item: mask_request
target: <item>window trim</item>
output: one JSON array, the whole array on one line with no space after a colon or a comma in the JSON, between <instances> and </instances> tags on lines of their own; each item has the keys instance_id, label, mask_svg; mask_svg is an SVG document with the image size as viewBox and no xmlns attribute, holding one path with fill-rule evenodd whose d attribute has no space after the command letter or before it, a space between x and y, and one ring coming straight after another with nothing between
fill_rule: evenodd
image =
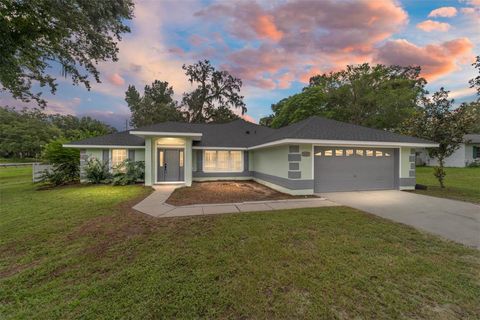
<instances>
[{"instance_id":1,"label":"window trim","mask_svg":"<svg viewBox=\"0 0 480 320\"><path fill-rule=\"evenodd\" d=\"M202 152L202 171L206 173L239 173L245 171L244 155L244 151L242 150L237 150L227 149L229 150L221 149L204 149ZM216 161L218 164L218 152L221 151L225 152L225 151L229 152L229 162L233 161L232 160L231 157L231 153L234 152L239 152L240 154L240 159L241 163L240 170L213 170L209 168L207 170L205 167L205 157L206 159L205 153L208 152L212 152L212 151L216 152Z\"/></svg>"}]
</instances>

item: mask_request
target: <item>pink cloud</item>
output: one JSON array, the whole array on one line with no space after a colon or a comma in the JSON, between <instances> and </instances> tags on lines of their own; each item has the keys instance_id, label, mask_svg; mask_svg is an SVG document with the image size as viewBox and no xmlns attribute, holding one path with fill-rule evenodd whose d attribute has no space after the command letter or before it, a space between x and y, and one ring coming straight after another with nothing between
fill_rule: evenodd
<instances>
[{"instance_id":1,"label":"pink cloud","mask_svg":"<svg viewBox=\"0 0 480 320\"><path fill-rule=\"evenodd\" d=\"M246 121L254 123L257 123L257 121L252 117L250 115L244 114L245 115L241 115L241 118Z\"/></svg>"},{"instance_id":2,"label":"pink cloud","mask_svg":"<svg viewBox=\"0 0 480 320\"><path fill-rule=\"evenodd\" d=\"M286 89L290 87L293 80L294 82L295 78L295 77L292 73L288 72L287 72L277 78L278 82L278 88L282 89Z\"/></svg>"},{"instance_id":3,"label":"pink cloud","mask_svg":"<svg viewBox=\"0 0 480 320\"><path fill-rule=\"evenodd\" d=\"M263 37L268 38L274 41L279 41L283 36L283 32L278 30L274 22L274 20L273 16L269 15L262 15L257 18L257 20L255 24L255 30L260 37Z\"/></svg>"},{"instance_id":4,"label":"pink cloud","mask_svg":"<svg viewBox=\"0 0 480 320\"><path fill-rule=\"evenodd\" d=\"M109 82L114 85L117 86L123 86L125 84L125 80L117 73L112 73L108 78Z\"/></svg>"},{"instance_id":5,"label":"pink cloud","mask_svg":"<svg viewBox=\"0 0 480 320\"><path fill-rule=\"evenodd\" d=\"M451 26L450 24L431 20L427 20L417 24L416 27L426 32L437 31L445 32L449 30Z\"/></svg>"},{"instance_id":6,"label":"pink cloud","mask_svg":"<svg viewBox=\"0 0 480 320\"><path fill-rule=\"evenodd\" d=\"M244 80L246 84L267 89L288 88L292 81L305 80L305 66L310 66L316 70L334 70L344 67L346 63L364 62L370 60L370 56L375 52L377 45L405 26L408 20L407 14L395 0L375 1L364 0L354 1L338 1L330 0L318 1L309 0L297 2L273 3L268 6L262 6L255 1L223 3L212 5L194 14L206 21L215 21L216 26L222 22L231 36L246 41L254 41L260 43L240 49L231 49L221 57L222 63L230 72Z\"/></svg>"},{"instance_id":7,"label":"pink cloud","mask_svg":"<svg viewBox=\"0 0 480 320\"><path fill-rule=\"evenodd\" d=\"M470 55L473 47L472 42L467 38L461 38L437 44L431 44L424 47L417 46L405 40L393 40L389 41L379 48L376 58L377 62L393 65L396 64L405 66L412 65L418 65L422 67L422 76L431 81L458 69L458 64L464 62L465 58Z\"/></svg>"},{"instance_id":8,"label":"pink cloud","mask_svg":"<svg viewBox=\"0 0 480 320\"><path fill-rule=\"evenodd\" d=\"M456 16L457 12L457 9L454 7L441 7L434 10L429 13L428 17L452 17Z\"/></svg>"}]
</instances>

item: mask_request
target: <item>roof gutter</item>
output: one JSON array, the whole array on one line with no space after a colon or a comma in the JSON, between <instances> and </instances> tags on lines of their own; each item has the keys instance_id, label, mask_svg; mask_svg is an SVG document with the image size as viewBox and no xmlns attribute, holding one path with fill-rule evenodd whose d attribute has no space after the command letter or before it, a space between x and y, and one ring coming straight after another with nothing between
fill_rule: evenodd
<instances>
[{"instance_id":1,"label":"roof gutter","mask_svg":"<svg viewBox=\"0 0 480 320\"><path fill-rule=\"evenodd\" d=\"M106 148L111 149L109 148L122 149L143 149L146 147L144 146L134 146L114 145L84 145L66 144L61 145L66 148L74 148L89 149L102 148Z\"/></svg>"},{"instance_id":2,"label":"roof gutter","mask_svg":"<svg viewBox=\"0 0 480 320\"><path fill-rule=\"evenodd\" d=\"M369 147L373 146L390 147L396 148L401 147L413 147L432 148L440 146L436 143L418 143L396 142L374 141L366 141L344 140L334 140L312 139L291 139L282 139L271 142L258 145L248 148L248 150L253 150L268 147L292 143L299 144L329 145L336 146L350 146L354 147L356 146Z\"/></svg>"},{"instance_id":3,"label":"roof gutter","mask_svg":"<svg viewBox=\"0 0 480 320\"><path fill-rule=\"evenodd\" d=\"M202 133L186 132L187 133L181 132L164 132L144 131L131 131L128 133L140 136L165 136L186 137L202 137Z\"/></svg>"}]
</instances>

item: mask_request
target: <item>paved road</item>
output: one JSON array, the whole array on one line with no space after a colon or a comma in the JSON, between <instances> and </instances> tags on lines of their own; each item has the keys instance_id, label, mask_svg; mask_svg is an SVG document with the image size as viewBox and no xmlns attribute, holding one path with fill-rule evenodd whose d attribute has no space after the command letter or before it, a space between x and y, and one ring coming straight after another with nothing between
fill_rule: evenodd
<instances>
[{"instance_id":1,"label":"paved road","mask_svg":"<svg viewBox=\"0 0 480 320\"><path fill-rule=\"evenodd\" d=\"M348 206L380 216L395 221L406 224L466 245L480 249L480 206L465 202L427 196L401 191L388 190L387 191L338 192L332 193L322 193L321 196L340 204Z\"/></svg>"}]
</instances>

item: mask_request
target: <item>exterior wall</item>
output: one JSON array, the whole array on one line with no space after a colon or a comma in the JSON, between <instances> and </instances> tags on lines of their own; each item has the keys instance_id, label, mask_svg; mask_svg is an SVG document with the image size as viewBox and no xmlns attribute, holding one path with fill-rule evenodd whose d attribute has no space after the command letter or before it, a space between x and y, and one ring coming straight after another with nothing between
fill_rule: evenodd
<instances>
[{"instance_id":1,"label":"exterior wall","mask_svg":"<svg viewBox=\"0 0 480 320\"><path fill-rule=\"evenodd\" d=\"M153 167L154 159L153 161L152 142L152 138L148 137L145 137L145 185L148 186L152 186L154 180L152 180L153 178L153 171L154 173Z\"/></svg>"},{"instance_id":2,"label":"exterior wall","mask_svg":"<svg viewBox=\"0 0 480 320\"><path fill-rule=\"evenodd\" d=\"M467 163L471 162L473 154L472 145L466 145L462 143L458 149L449 157L445 159L445 167L465 167ZM426 149L422 148L417 150L424 164L428 166L438 166L438 161L429 157Z\"/></svg>"},{"instance_id":3,"label":"exterior wall","mask_svg":"<svg viewBox=\"0 0 480 320\"><path fill-rule=\"evenodd\" d=\"M135 149L135 161L145 161L145 150L143 149Z\"/></svg>"},{"instance_id":4,"label":"exterior wall","mask_svg":"<svg viewBox=\"0 0 480 320\"><path fill-rule=\"evenodd\" d=\"M254 180L282 192L296 195L313 194L313 181L311 144L305 144L303 145L288 145L261 149L253 151L253 160L250 169L252 171Z\"/></svg>"},{"instance_id":5,"label":"exterior wall","mask_svg":"<svg viewBox=\"0 0 480 320\"><path fill-rule=\"evenodd\" d=\"M400 154L399 155L399 190L411 190L415 189L416 180L415 175L415 149L411 148L401 147L399 150Z\"/></svg>"},{"instance_id":6,"label":"exterior wall","mask_svg":"<svg viewBox=\"0 0 480 320\"><path fill-rule=\"evenodd\" d=\"M467 165L473 162L477 159L478 161L478 158L474 158L473 152L474 145L477 149L480 148L480 144L466 144L465 147L465 161L466 165Z\"/></svg>"},{"instance_id":7,"label":"exterior wall","mask_svg":"<svg viewBox=\"0 0 480 320\"><path fill-rule=\"evenodd\" d=\"M101 161L109 161L111 156L112 150L111 148L92 148L88 149L80 149L80 181L85 183L85 166L87 165L87 161L91 159L97 159ZM135 155L135 161L145 161L145 149L134 149ZM127 149L130 150L132 149Z\"/></svg>"}]
</instances>

